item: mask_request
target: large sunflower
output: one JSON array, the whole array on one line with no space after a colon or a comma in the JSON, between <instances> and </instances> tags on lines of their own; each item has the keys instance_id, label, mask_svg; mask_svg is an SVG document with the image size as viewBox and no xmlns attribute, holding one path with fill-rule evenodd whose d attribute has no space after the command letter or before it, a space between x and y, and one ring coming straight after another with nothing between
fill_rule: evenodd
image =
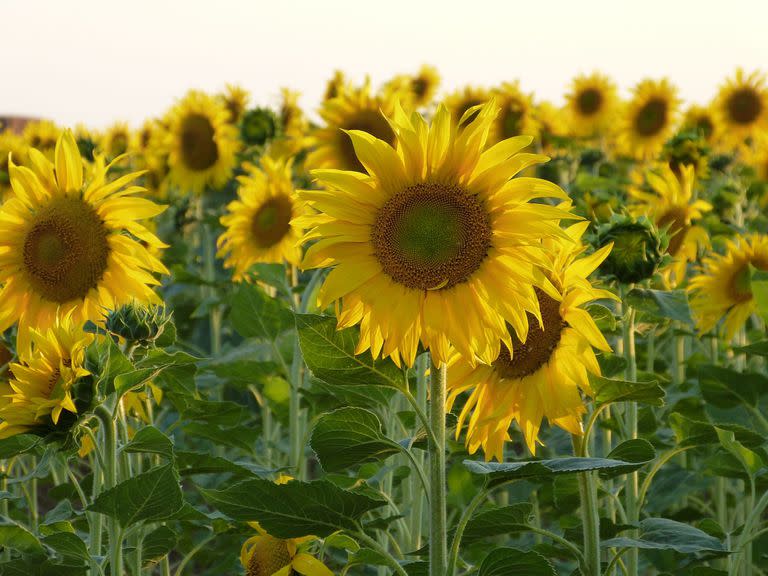
<instances>
[{"instance_id":1,"label":"large sunflower","mask_svg":"<svg viewBox=\"0 0 768 576\"><path fill-rule=\"evenodd\" d=\"M543 418L573 434L582 433L581 418L585 411L580 391L591 395L588 373L600 374L600 369L592 347L606 352L610 347L588 312L581 307L598 298L613 298L612 293L593 287L588 278L610 252L610 244L589 256L577 259L584 249L579 240L589 224L583 221L567 229L570 240L544 241L553 259L551 279L563 296L560 302L537 288L536 292L541 312L542 325L529 312L528 320L532 325L524 342L511 332L511 344L506 344L493 364L473 366L457 353L449 362L447 411L460 394L472 390L459 417L456 438L467 421L466 443L471 453L482 447L486 458L502 461L504 443L510 439L508 429L513 421L517 421L530 451L535 454L539 428Z\"/></svg>"},{"instance_id":2,"label":"large sunflower","mask_svg":"<svg viewBox=\"0 0 768 576\"><path fill-rule=\"evenodd\" d=\"M731 339L757 309L750 284L751 267L764 271L768 270L768 236L754 234L727 242L725 255L716 254L704 259L701 273L692 279L688 288L691 294L690 303L699 331L709 332L724 318L723 330L727 338Z\"/></svg>"},{"instance_id":3,"label":"large sunflower","mask_svg":"<svg viewBox=\"0 0 768 576\"><path fill-rule=\"evenodd\" d=\"M236 156L240 146L237 129L230 121L230 113L222 102L211 96L197 91L191 91L170 113L168 120L168 134L166 144L169 150L170 181L184 191L201 192L207 187L219 188L229 180L236 163Z\"/></svg>"},{"instance_id":4,"label":"large sunflower","mask_svg":"<svg viewBox=\"0 0 768 576\"><path fill-rule=\"evenodd\" d=\"M78 380L90 374L84 367L85 349L92 340L94 335L84 333L80 325L75 323L68 316L56 320L46 330L31 330L31 347L26 350L20 349L19 361L10 365L11 379L0 385L0 439L41 428L58 425L63 411L73 414L78 413L72 390Z\"/></svg>"},{"instance_id":5,"label":"large sunflower","mask_svg":"<svg viewBox=\"0 0 768 576\"><path fill-rule=\"evenodd\" d=\"M512 344L504 322L509 322L523 341L528 329L527 311L539 318L536 284L554 298L560 297L538 267L548 264L539 239L562 234L558 221L571 217L567 210L528 201L536 197L566 197L557 185L535 178L511 178L529 166L548 160L545 156L519 152L533 141L527 135L506 140L490 148L486 144L499 108L490 103L478 108L474 121L458 129L445 106L440 105L430 126L417 112L409 116L398 106L391 122L397 135L397 148L362 131L350 132L358 157L370 175L334 170L317 170L312 173L325 190L302 191L298 194L320 213L301 219L308 231L305 239L318 241L308 249L302 265L307 268L333 266L319 295L321 307L340 301L338 328L361 324L358 353L371 349L374 358L380 355L411 365L421 340L439 362L447 360L452 344L468 357L490 362L498 355L502 338Z\"/></svg>"},{"instance_id":6,"label":"large sunflower","mask_svg":"<svg viewBox=\"0 0 768 576\"><path fill-rule=\"evenodd\" d=\"M221 217L221 223L226 229L218 239L219 257L225 258L225 268L235 267L235 280L243 279L252 265L259 262L270 262L298 264L301 258L300 242L302 231L292 219L303 214L302 203L295 194L292 178L292 160L276 160L263 155L260 167L248 166L248 175L239 177L239 199L230 203L227 208L227 214Z\"/></svg>"},{"instance_id":7,"label":"large sunflower","mask_svg":"<svg viewBox=\"0 0 768 576\"><path fill-rule=\"evenodd\" d=\"M496 102L502 109L496 119L495 127L492 136L495 142L520 135L536 135L538 130L532 96L523 92L519 86L519 82L515 81L511 83L505 83L493 91Z\"/></svg>"},{"instance_id":8,"label":"large sunflower","mask_svg":"<svg viewBox=\"0 0 768 576\"><path fill-rule=\"evenodd\" d=\"M664 273L666 279L673 286L677 286L685 280L686 267L689 262L695 261L700 251L709 247L709 240L706 230L694 224L713 208L708 202L694 198L695 175L693 166L681 166L679 177L668 165L660 167L658 173L649 170L644 177L650 187L650 191L630 186L629 195L638 202L630 209L635 215L644 215L654 221L659 228L665 229L670 238L667 252L674 260Z\"/></svg>"},{"instance_id":9,"label":"large sunflower","mask_svg":"<svg viewBox=\"0 0 768 576\"><path fill-rule=\"evenodd\" d=\"M656 81L647 79L639 83L634 89L634 96L628 103L624 112L619 135L621 148L624 153L639 159L648 159L659 151L673 130L678 106L678 100L676 96L676 90L668 80L664 79Z\"/></svg>"},{"instance_id":10,"label":"large sunflower","mask_svg":"<svg viewBox=\"0 0 768 576\"><path fill-rule=\"evenodd\" d=\"M565 110L573 133L579 136L591 136L604 132L610 127L618 108L619 101L615 84L608 77L598 73L594 73L587 76L583 75L576 77L572 82L570 91L566 96Z\"/></svg>"},{"instance_id":11,"label":"large sunflower","mask_svg":"<svg viewBox=\"0 0 768 576\"><path fill-rule=\"evenodd\" d=\"M721 88L713 104L719 135L724 144L734 147L742 146L747 139L760 135L768 130L768 88L766 84L764 75L758 72L746 75L743 70L738 69L734 78L729 79Z\"/></svg>"},{"instance_id":12,"label":"large sunflower","mask_svg":"<svg viewBox=\"0 0 768 576\"><path fill-rule=\"evenodd\" d=\"M29 151L30 168L11 165L10 172L14 196L0 207L0 282L4 283L0 297L0 330L4 330L18 319L21 336L27 327L47 328L53 325L57 314L72 315L73 322L100 321L106 311L134 300L151 303L161 303L151 286L159 284L152 272L168 273L164 265L141 244L160 248L163 243L138 221L155 216L166 208L135 196L145 189L131 184L140 174L131 172L111 182L107 181L108 166L99 158L89 172L92 176L86 184L83 178L83 163L72 133L66 130L56 144L54 165L35 149Z\"/></svg>"}]
</instances>

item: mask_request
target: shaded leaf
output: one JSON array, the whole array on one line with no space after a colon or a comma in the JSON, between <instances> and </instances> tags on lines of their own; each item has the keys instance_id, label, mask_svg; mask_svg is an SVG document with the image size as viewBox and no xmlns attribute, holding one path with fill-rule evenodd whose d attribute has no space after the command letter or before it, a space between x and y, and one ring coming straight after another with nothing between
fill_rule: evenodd
<instances>
[{"instance_id":1,"label":"shaded leaf","mask_svg":"<svg viewBox=\"0 0 768 576\"><path fill-rule=\"evenodd\" d=\"M685 290L675 290L667 291L635 288L628 293L626 299L627 304L644 313L655 318L663 318L677 321L690 326L694 325L692 316Z\"/></svg>"},{"instance_id":2,"label":"shaded leaf","mask_svg":"<svg viewBox=\"0 0 768 576\"><path fill-rule=\"evenodd\" d=\"M594 401L597 406L618 402L632 401L653 406L664 406L665 391L659 384L657 380L634 382L590 374L590 383L594 392Z\"/></svg>"},{"instance_id":3,"label":"shaded leaf","mask_svg":"<svg viewBox=\"0 0 768 576\"><path fill-rule=\"evenodd\" d=\"M481 512L472 517L467 524L462 539L462 543L469 543L500 535L523 531L527 530L533 511L533 506L527 502L522 502L503 507Z\"/></svg>"},{"instance_id":4,"label":"shaded leaf","mask_svg":"<svg viewBox=\"0 0 768 576\"><path fill-rule=\"evenodd\" d=\"M293 314L282 301L269 296L258 285L247 283L241 283L232 297L229 319L235 330L243 337L252 337L273 340L281 333L294 326Z\"/></svg>"},{"instance_id":5,"label":"shaded leaf","mask_svg":"<svg viewBox=\"0 0 768 576\"><path fill-rule=\"evenodd\" d=\"M154 426L145 426L137 431L134 436L123 448L124 451L131 453L147 453L158 454L170 459L173 458L173 443L170 438Z\"/></svg>"},{"instance_id":6,"label":"shaded leaf","mask_svg":"<svg viewBox=\"0 0 768 576\"><path fill-rule=\"evenodd\" d=\"M479 569L478 576L558 576L552 564L542 555L534 551L525 551L512 548L498 548L487 555Z\"/></svg>"},{"instance_id":7,"label":"shaded leaf","mask_svg":"<svg viewBox=\"0 0 768 576\"><path fill-rule=\"evenodd\" d=\"M612 459L592 458L567 457L557 459L510 462L485 462L470 460L465 460L464 465L473 473L487 476L493 482L507 481L526 478L549 477L560 475L591 471L609 471L615 474L624 474L640 468L644 463L635 463Z\"/></svg>"},{"instance_id":8,"label":"shaded leaf","mask_svg":"<svg viewBox=\"0 0 768 576\"><path fill-rule=\"evenodd\" d=\"M160 526L145 536L142 542L142 561L143 565L156 564L171 551L174 549L180 537L170 528L166 526Z\"/></svg>"},{"instance_id":9,"label":"shaded leaf","mask_svg":"<svg viewBox=\"0 0 768 576\"><path fill-rule=\"evenodd\" d=\"M721 541L690 525L663 518L649 518L639 522L640 534L638 538L618 537L601 542L603 547L630 547L646 549L671 550L681 553L691 553L708 552L723 553L727 551Z\"/></svg>"}]
</instances>

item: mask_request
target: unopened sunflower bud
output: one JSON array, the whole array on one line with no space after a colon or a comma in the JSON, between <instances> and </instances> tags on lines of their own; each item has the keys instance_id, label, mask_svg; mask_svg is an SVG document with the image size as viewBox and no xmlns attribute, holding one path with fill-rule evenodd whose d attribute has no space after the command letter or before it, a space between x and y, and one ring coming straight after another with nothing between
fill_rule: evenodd
<instances>
[{"instance_id":1,"label":"unopened sunflower bud","mask_svg":"<svg viewBox=\"0 0 768 576\"><path fill-rule=\"evenodd\" d=\"M247 111L242 117L241 132L241 137L248 146L263 146L271 140L275 138L281 130L279 118L273 111L267 108L256 108Z\"/></svg>"},{"instance_id":2,"label":"unopened sunflower bud","mask_svg":"<svg viewBox=\"0 0 768 576\"><path fill-rule=\"evenodd\" d=\"M622 284L636 283L652 277L662 263L668 242L668 236L661 231L646 217L636 218L625 216L614 215L608 223L599 228L597 238L597 244L601 247L613 241L613 250L599 268L603 273L613 277Z\"/></svg>"},{"instance_id":3,"label":"unopened sunflower bud","mask_svg":"<svg viewBox=\"0 0 768 576\"><path fill-rule=\"evenodd\" d=\"M123 338L128 341L143 345L153 342L161 335L170 320L170 316L163 307L153 306L148 307L132 302L109 314L106 321L106 329L111 333Z\"/></svg>"}]
</instances>

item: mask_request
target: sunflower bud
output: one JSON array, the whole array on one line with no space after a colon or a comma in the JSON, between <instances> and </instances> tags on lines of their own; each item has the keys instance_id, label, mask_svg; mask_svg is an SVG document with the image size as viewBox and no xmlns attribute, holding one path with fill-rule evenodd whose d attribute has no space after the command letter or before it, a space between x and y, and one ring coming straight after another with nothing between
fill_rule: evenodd
<instances>
[{"instance_id":1,"label":"sunflower bud","mask_svg":"<svg viewBox=\"0 0 768 576\"><path fill-rule=\"evenodd\" d=\"M126 340L141 345L148 345L161 336L171 317L163 307L153 306L148 307L132 302L109 314L106 321L106 328L109 332Z\"/></svg>"},{"instance_id":2,"label":"sunflower bud","mask_svg":"<svg viewBox=\"0 0 768 576\"><path fill-rule=\"evenodd\" d=\"M628 216L614 215L608 223L599 228L597 238L597 244L601 247L613 241L613 249L600 268L602 272L617 279L621 284L629 284L638 282L652 277L663 262L668 243L668 236L657 228L652 222L645 217L635 218Z\"/></svg>"},{"instance_id":3,"label":"sunflower bud","mask_svg":"<svg viewBox=\"0 0 768 576\"><path fill-rule=\"evenodd\" d=\"M276 137L281 130L279 118L273 111L267 108L256 108L246 112L242 117L241 136L245 143L249 146L263 146L268 142Z\"/></svg>"}]
</instances>

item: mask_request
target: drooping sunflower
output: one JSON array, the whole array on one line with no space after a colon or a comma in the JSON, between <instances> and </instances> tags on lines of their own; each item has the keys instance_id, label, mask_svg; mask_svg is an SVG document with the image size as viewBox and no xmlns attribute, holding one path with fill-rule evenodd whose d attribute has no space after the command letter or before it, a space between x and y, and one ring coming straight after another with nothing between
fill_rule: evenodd
<instances>
[{"instance_id":1,"label":"drooping sunflower","mask_svg":"<svg viewBox=\"0 0 768 576\"><path fill-rule=\"evenodd\" d=\"M109 127L99 139L98 146L99 150L105 155L109 161L127 152L131 142L131 132L127 123L123 122L118 122Z\"/></svg>"},{"instance_id":2,"label":"drooping sunflower","mask_svg":"<svg viewBox=\"0 0 768 576\"><path fill-rule=\"evenodd\" d=\"M31 347L26 350L20 349L18 362L10 364L11 380L0 384L0 439L18 434L58 425L64 411L74 415L78 412L74 396L74 388L78 380L90 374L84 367L85 350L92 340L94 335L83 332L80 324L72 322L70 315L55 320L47 329L31 331Z\"/></svg>"},{"instance_id":3,"label":"drooping sunflower","mask_svg":"<svg viewBox=\"0 0 768 576\"><path fill-rule=\"evenodd\" d=\"M524 93L519 86L519 81L503 83L502 86L493 90L493 95L501 110L496 120L494 131L492 136L495 142L520 135L534 135L538 134L538 129L532 95Z\"/></svg>"},{"instance_id":4,"label":"drooping sunflower","mask_svg":"<svg viewBox=\"0 0 768 576\"><path fill-rule=\"evenodd\" d=\"M260 167L248 165L248 174L239 178L238 200L231 202L227 208L227 214L221 217L221 223L227 229L218 239L218 256L225 259L225 268L235 268L234 280L241 280L245 278L250 267L259 262L290 263L296 265L301 261L301 249L299 245L303 232L293 219L303 214L303 204L296 196L292 180L292 159L273 159L268 156L262 156Z\"/></svg>"},{"instance_id":5,"label":"drooping sunflower","mask_svg":"<svg viewBox=\"0 0 768 576\"><path fill-rule=\"evenodd\" d=\"M746 140L755 137L768 131L768 88L765 81L765 76L757 71L747 75L742 69L738 69L734 77L726 81L719 91L713 105L719 136L724 144L735 148L743 146Z\"/></svg>"},{"instance_id":6,"label":"drooping sunflower","mask_svg":"<svg viewBox=\"0 0 768 576\"><path fill-rule=\"evenodd\" d=\"M712 108L708 106L703 106L693 105L688 108L684 115L681 130L695 130L707 143L712 144L717 138L717 125Z\"/></svg>"},{"instance_id":7,"label":"drooping sunflower","mask_svg":"<svg viewBox=\"0 0 768 576\"><path fill-rule=\"evenodd\" d=\"M250 95L248 91L237 85L227 84L225 92L219 96L229 113L229 121L234 124L238 122L247 108Z\"/></svg>"},{"instance_id":8,"label":"drooping sunflower","mask_svg":"<svg viewBox=\"0 0 768 576\"><path fill-rule=\"evenodd\" d=\"M589 223L581 222L567 228L569 240L544 240L554 261L550 277L562 295L561 302L537 288L536 294L541 312L541 324L528 312L528 320L531 325L526 341L521 340L511 331L511 344L506 344L491 365L473 365L456 353L449 363L447 412L460 394L472 390L459 417L457 440L466 421L467 425L466 443L471 454L481 447L487 460L496 459L502 462L504 443L510 439L508 430L514 420L518 423L530 452L535 455L539 429L543 418L573 434L582 434L581 420L585 410L580 392L591 395L588 373L601 374L593 347L606 352L610 347L584 305L596 299L614 297L612 293L593 286L587 278L608 255L611 245L606 246L589 256L579 258L586 248L579 242Z\"/></svg>"},{"instance_id":9,"label":"drooping sunflower","mask_svg":"<svg viewBox=\"0 0 768 576\"><path fill-rule=\"evenodd\" d=\"M634 88L633 97L627 104L620 127L619 145L623 153L639 159L648 159L659 151L673 130L679 102L676 95L676 90L667 79L657 80L646 79L642 81Z\"/></svg>"},{"instance_id":10,"label":"drooping sunflower","mask_svg":"<svg viewBox=\"0 0 768 576\"><path fill-rule=\"evenodd\" d=\"M346 170L364 171L363 166L358 159L350 137L346 131L355 130L364 131L390 144L395 142L394 132L382 114L391 115L395 99L389 92L376 95L371 94L370 84L367 80L363 86L356 88L350 87L344 90L335 98L325 101L318 112L325 122L325 126L315 131L313 137L315 148L306 159L307 166L313 168L332 168Z\"/></svg>"},{"instance_id":11,"label":"drooping sunflower","mask_svg":"<svg viewBox=\"0 0 768 576\"><path fill-rule=\"evenodd\" d=\"M489 90L470 86L466 86L461 90L456 91L445 97L444 104L451 114L453 123L458 126L462 118L467 111L478 106L486 103L493 97ZM463 122L464 126L476 118L476 114L472 114Z\"/></svg>"},{"instance_id":12,"label":"drooping sunflower","mask_svg":"<svg viewBox=\"0 0 768 576\"><path fill-rule=\"evenodd\" d=\"M528 202L538 197L567 197L557 185L537 178L511 178L529 166L546 161L546 156L521 152L533 139L523 135L486 147L499 108L490 103L480 107L473 121L459 129L445 106L440 105L430 126L418 113L407 114L398 106L391 121L397 135L397 148L362 131L350 131L357 155L370 175L357 172L317 169L312 174L325 189L298 192L319 213L306 216L301 223L308 231L304 239L317 241L307 250L302 266L309 268L333 266L319 294L320 306L339 302L338 328L360 324L361 334L357 350L412 365L420 340L439 362L447 360L452 345L469 358L490 362L498 355L501 340L512 343L504 321L509 322L523 341L528 329L527 311L539 318L535 285L554 298L560 298L538 266L548 264L539 238L561 234L560 219L571 217L568 211L553 206Z\"/></svg>"},{"instance_id":13,"label":"drooping sunflower","mask_svg":"<svg viewBox=\"0 0 768 576\"><path fill-rule=\"evenodd\" d=\"M57 125L50 121L46 120L28 122L24 128L22 135L29 146L36 149L44 154L49 160L53 159L54 148L61 133L61 129Z\"/></svg>"},{"instance_id":14,"label":"drooping sunflower","mask_svg":"<svg viewBox=\"0 0 768 576\"><path fill-rule=\"evenodd\" d=\"M30 326L43 330L55 324L56 315L71 315L75 325L90 320L98 323L106 312L132 300L149 303L161 303L151 287L160 283L152 273L168 273L167 269L144 245L157 247L165 245L139 221L158 215L165 207L135 196L145 189L131 184L140 174L131 172L109 183L106 172L111 168L100 157L89 170L90 180L84 183L84 166L73 135L68 130L60 136L55 149L55 165L34 149L29 150L29 168L10 164L10 175L14 196L0 207L0 282L4 283L0 296L0 332L18 320L20 339Z\"/></svg>"},{"instance_id":15,"label":"drooping sunflower","mask_svg":"<svg viewBox=\"0 0 768 576\"><path fill-rule=\"evenodd\" d=\"M757 309L750 284L750 266L762 271L768 270L768 236L752 234L727 241L725 254L715 254L704 259L700 274L692 278L688 289L691 295L690 303L698 328L702 332L709 332L724 318L722 329L727 338L731 339Z\"/></svg>"},{"instance_id":16,"label":"drooping sunflower","mask_svg":"<svg viewBox=\"0 0 768 576\"><path fill-rule=\"evenodd\" d=\"M192 91L172 109L167 120L168 132L166 143L169 151L170 181L184 191L201 192L207 187L220 188L229 180L236 163L236 155L240 148L237 129L230 121L230 114L224 104L212 96L196 91Z\"/></svg>"},{"instance_id":17,"label":"drooping sunflower","mask_svg":"<svg viewBox=\"0 0 768 576\"><path fill-rule=\"evenodd\" d=\"M693 166L681 166L678 175L667 164L655 171L647 170L645 178L651 190L634 187L629 187L629 195L637 201L631 208L632 213L638 216L647 216L661 229L665 229L670 239L667 252L673 259L672 264L663 272L665 279L673 286L677 286L684 281L688 263L695 261L699 253L710 246L707 230L694 224L712 209L711 203L694 198L695 174Z\"/></svg>"},{"instance_id":18,"label":"drooping sunflower","mask_svg":"<svg viewBox=\"0 0 768 576\"><path fill-rule=\"evenodd\" d=\"M618 110L619 101L615 84L606 76L599 73L593 73L589 75L577 76L572 82L570 90L566 95L565 110L567 114L572 133L578 136L592 136L605 132L610 126Z\"/></svg>"}]
</instances>

